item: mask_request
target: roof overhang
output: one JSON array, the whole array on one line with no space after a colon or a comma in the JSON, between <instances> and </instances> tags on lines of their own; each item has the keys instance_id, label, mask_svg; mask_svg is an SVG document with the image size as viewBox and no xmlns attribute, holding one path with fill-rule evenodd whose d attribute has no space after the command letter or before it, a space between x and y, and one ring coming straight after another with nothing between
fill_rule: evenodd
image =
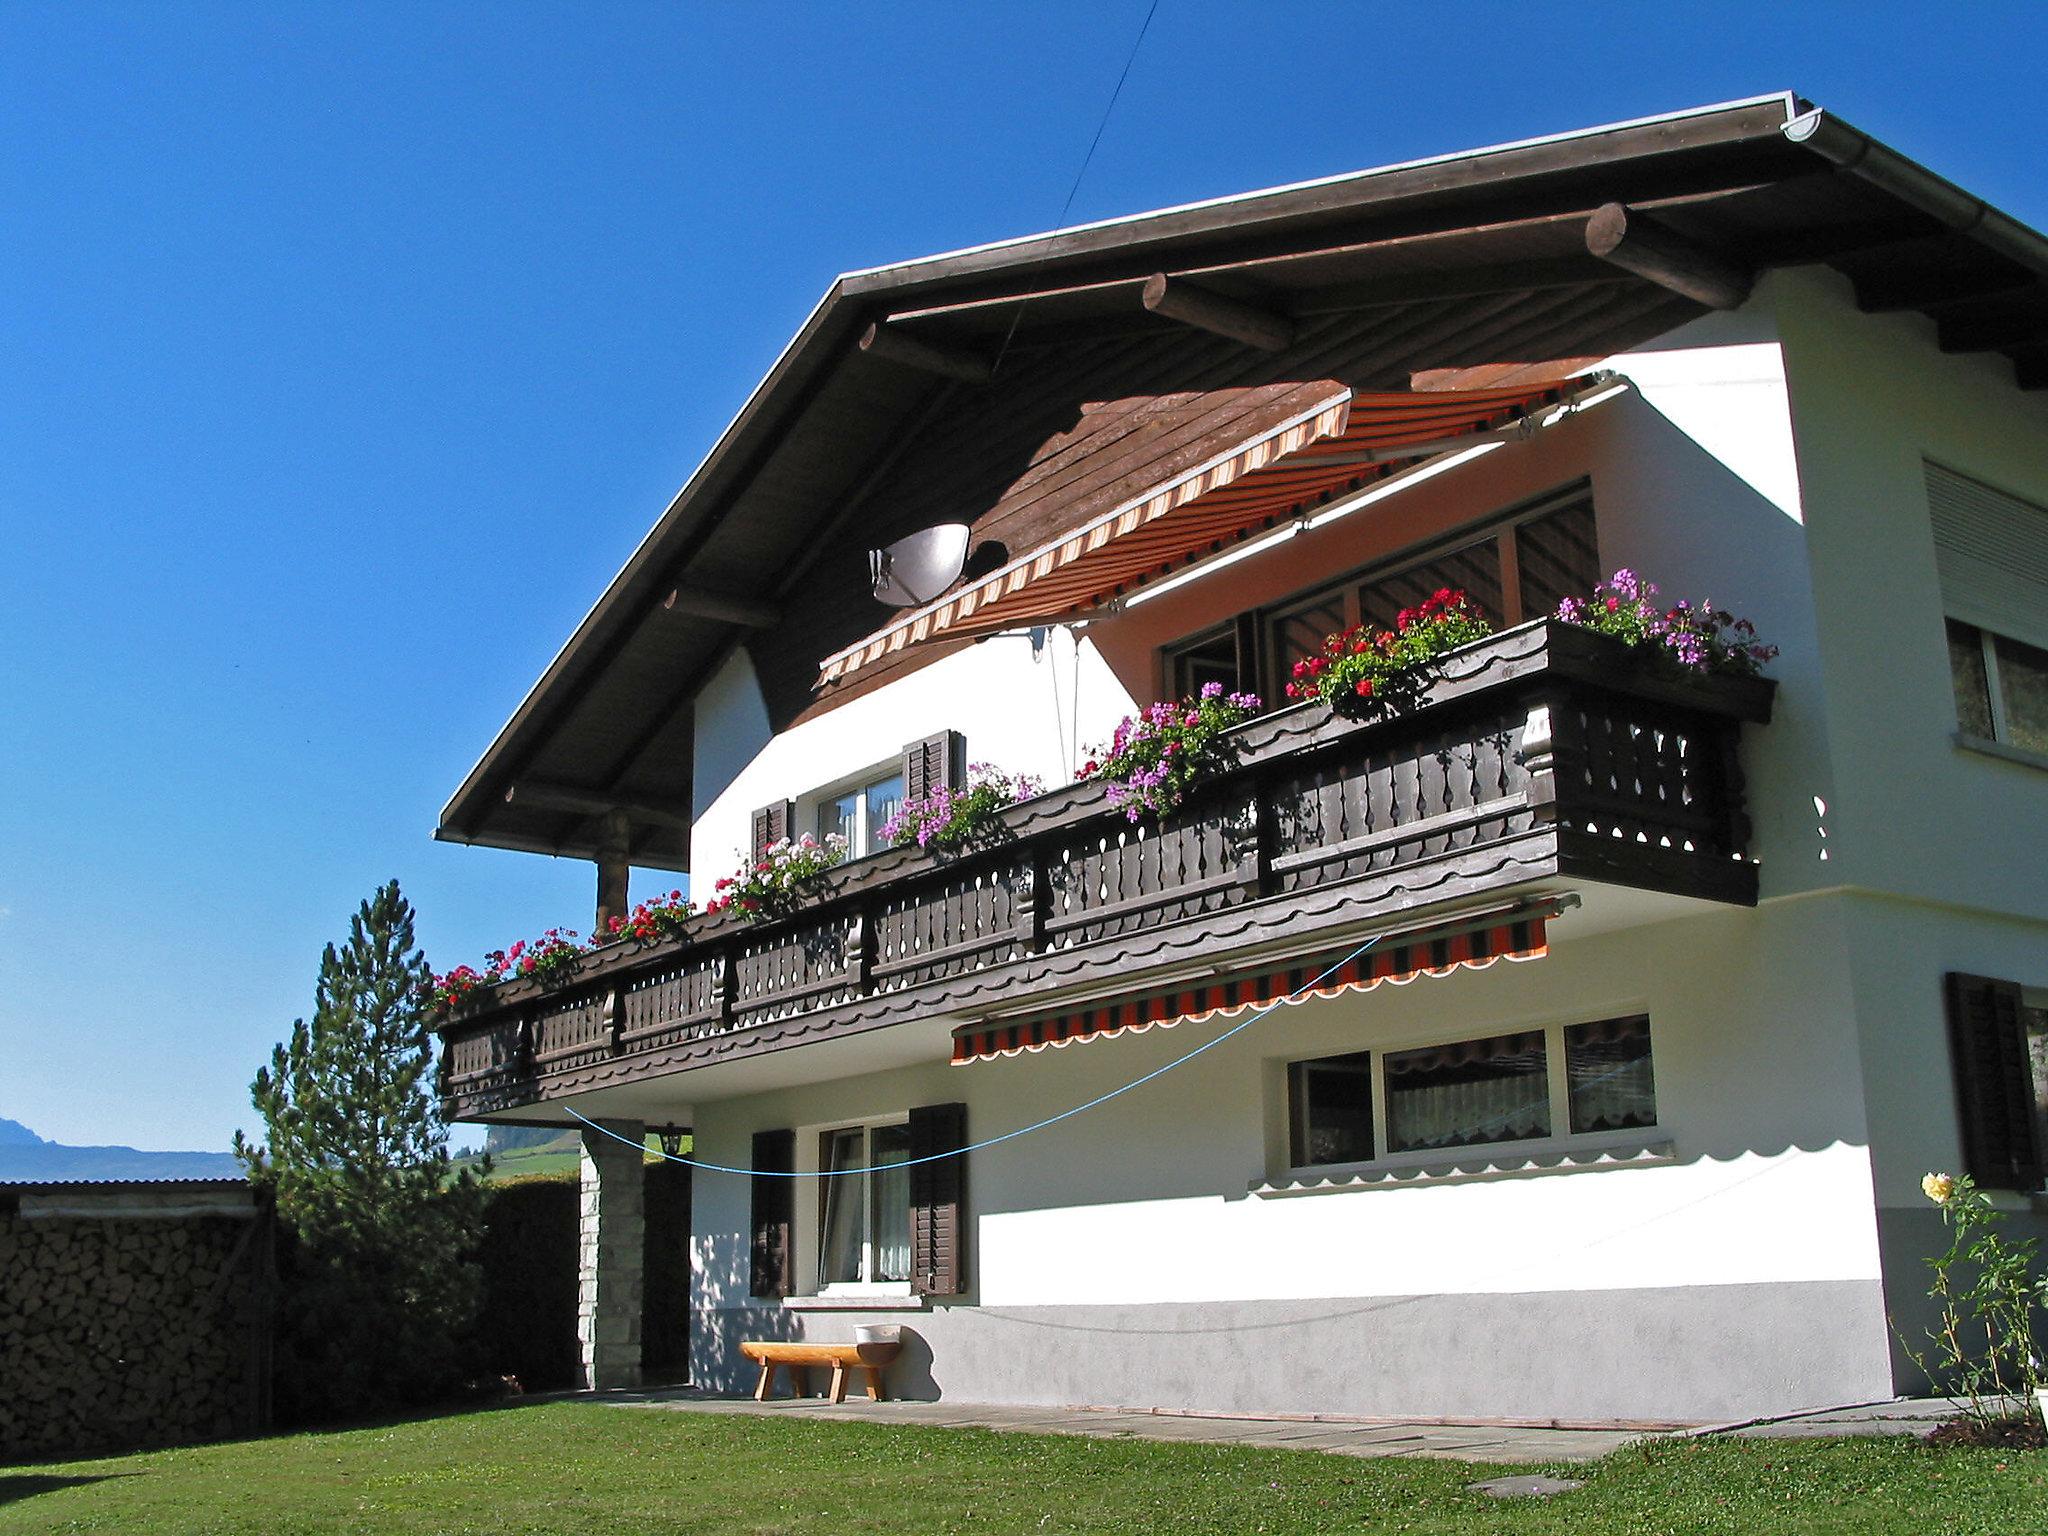
<instances>
[{"instance_id":1,"label":"roof overhang","mask_svg":"<svg viewBox=\"0 0 2048 1536\"><path fill-rule=\"evenodd\" d=\"M1265 376L1316 378L1316 340L1343 315L1413 313L1409 347L1378 359L1390 371L1576 356L1647 326L1675 325L1761 267L1826 261L1851 277L1868 308L1916 308L1939 319L1944 348L2006 352L2025 386L2048 386L2048 241L1797 97L1777 94L1198 203L840 276L443 809L437 838L585 857L623 851L635 864L687 867L693 698L740 646L752 651L778 718L802 709L819 657L872 629L876 615L850 612L812 634L773 627L824 557L882 532L871 497L919 435L967 392L985 391L993 411L1028 398L1054 358L1081 364L1108 337L1167 366L1197 339L1270 363ZM1604 209L1624 212L1604 253L1593 250L1588 221ZM1360 387L1399 387L1406 376L1349 380Z\"/></svg>"}]
</instances>

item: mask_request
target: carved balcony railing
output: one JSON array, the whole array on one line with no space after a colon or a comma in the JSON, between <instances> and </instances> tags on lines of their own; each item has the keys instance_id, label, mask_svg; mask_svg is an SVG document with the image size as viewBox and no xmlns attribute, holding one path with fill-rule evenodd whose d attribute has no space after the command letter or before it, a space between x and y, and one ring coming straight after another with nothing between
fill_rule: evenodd
<instances>
[{"instance_id":1,"label":"carved balcony railing","mask_svg":"<svg viewBox=\"0 0 2048 1536\"><path fill-rule=\"evenodd\" d=\"M1774 685L1763 679L1679 676L1593 633L1546 620L1501 633L1446 657L1423 705L1389 720L1351 720L1309 703L1261 718L1235 731L1236 762L1164 825L1133 824L1107 806L1101 783L1074 784L1012 808L988 844L948 857L899 848L828 871L794 914L760 925L729 914L695 917L678 937L596 951L563 984L505 983L444 1024L441 1091L452 1115L475 1114L938 1014L970 1018L1204 959L1294 944L1371 919L1555 878L1597 880L1732 903L1756 900L1737 746L1741 723L1768 720Z\"/></svg>"}]
</instances>

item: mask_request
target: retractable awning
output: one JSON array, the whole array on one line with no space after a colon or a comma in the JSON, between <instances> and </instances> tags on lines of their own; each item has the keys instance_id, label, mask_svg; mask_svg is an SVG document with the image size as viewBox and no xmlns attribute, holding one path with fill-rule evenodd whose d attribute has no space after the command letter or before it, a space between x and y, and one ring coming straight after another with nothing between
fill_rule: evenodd
<instances>
[{"instance_id":1,"label":"retractable awning","mask_svg":"<svg viewBox=\"0 0 2048 1536\"><path fill-rule=\"evenodd\" d=\"M818 686L834 683L911 645L941 639L960 639L1083 616L1149 579L1168 574L1177 566L1402 471L1417 461L1464 448L1485 436L1513 429L1608 379L1601 374L1544 385L1433 392L1358 393L1340 386L1296 415L1141 493L948 595L908 612L822 663Z\"/></svg>"},{"instance_id":2,"label":"retractable awning","mask_svg":"<svg viewBox=\"0 0 2048 1536\"><path fill-rule=\"evenodd\" d=\"M1412 982L1419 976L1443 977L1461 969L1485 969L1501 962L1539 959L1547 953L1546 921L1577 897L1552 898L1389 934L1361 955L1351 956L1358 943L1316 955L1251 969L1241 975L1155 988L1045 1016L961 1026L953 1032L953 1065L1065 1047L1073 1043L1230 1016L1275 1002L1295 1003Z\"/></svg>"}]
</instances>

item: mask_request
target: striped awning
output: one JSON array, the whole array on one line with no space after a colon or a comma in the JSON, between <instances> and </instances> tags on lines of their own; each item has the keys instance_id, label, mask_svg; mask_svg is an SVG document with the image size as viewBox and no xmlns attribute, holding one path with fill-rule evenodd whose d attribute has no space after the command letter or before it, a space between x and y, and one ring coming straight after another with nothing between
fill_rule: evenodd
<instances>
[{"instance_id":1,"label":"striped awning","mask_svg":"<svg viewBox=\"0 0 2048 1536\"><path fill-rule=\"evenodd\" d=\"M1144 582L1404 469L1418 460L1464 446L1464 440L1504 430L1596 381L1583 378L1542 386L1432 392L1356 393L1345 387L1161 485L1156 485L953 593L896 617L889 625L822 662L818 686L836 682L911 645L938 639L960 639L1085 615Z\"/></svg>"},{"instance_id":2,"label":"striped awning","mask_svg":"<svg viewBox=\"0 0 2048 1536\"><path fill-rule=\"evenodd\" d=\"M1040 1018L966 1025L953 1031L953 1065L1023 1054L1095 1039L1235 1015L1258 1006L1369 991L1385 983L1405 984L1421 976L1446 976L1459 969L1485 969L1501 961L1533 960L1547 953L1546 920L1557 908L1546 902L1518 915L1499 915L1482 925L1455 925L1388 937L1360 956L1345 948L1232 977L1147 991Z\"/></svg>"}]
</instances>

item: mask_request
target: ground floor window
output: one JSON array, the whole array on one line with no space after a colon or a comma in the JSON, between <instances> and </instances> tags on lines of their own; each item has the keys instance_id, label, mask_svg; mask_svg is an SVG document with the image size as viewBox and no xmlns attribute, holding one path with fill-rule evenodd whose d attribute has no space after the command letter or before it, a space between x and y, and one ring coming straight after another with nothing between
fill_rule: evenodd
<instances>
[{"instance_id":1,"label":"ground floor window","mask_svg":"<svg viewBox=\"0 0 2048 1536\"><path fill-rule=\"evenodd\" d=\"M910 1132L907 1123L835 1128L820 1133L820 1178L819 1251L819 1288L910 1281Z\"/></svg>"},{"instance_id":2,"label":"ground floor window","mask_svg":"<svg viewBox=\"0 0 2048 1536\"><path fill-rule=\"evenodd\" d=\"M1292 1167L1318 1167L1370 1161L1379 1156L1548 1138L1561 1122L1575 1135L1647 1128L1657 1123L1649 1021L1644 1015L1478 1038L1386 1053L1354 1052L1287 1063L1288 1155Z\"/></svg>"}]
</instances>

